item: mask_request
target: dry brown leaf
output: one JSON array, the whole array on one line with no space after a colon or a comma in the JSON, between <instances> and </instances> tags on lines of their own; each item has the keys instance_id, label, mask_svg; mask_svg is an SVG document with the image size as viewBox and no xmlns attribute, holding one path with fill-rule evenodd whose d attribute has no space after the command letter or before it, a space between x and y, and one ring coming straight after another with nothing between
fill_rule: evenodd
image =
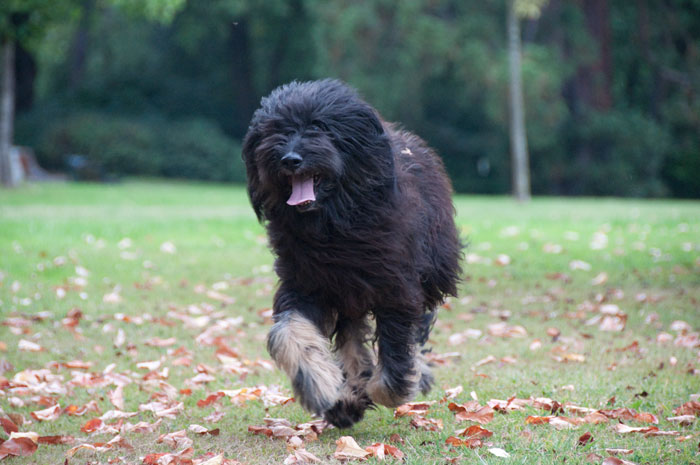
<instances>
[{"instance_id":1,"label":"dry brown leaf","mask_svg":"<svg viewBox=\"0 0 700 465\"><path fill-rule=\"evenodd\" d=\"M32 433L33 436L19 434L15 432L12 432L8 440L0 444L0 460L8 456L21 456L25 457L34 454L38 447L38 434Z\"/></svg>"},{"instance_id":2,"label":"dry brown leaf","mask_svg":"<svg viewBox=\"0 0 700 465\"><path fill-rule=\"evenodd\" d=\"M456 447L460 447L477 448L483 445L481 439L476 438L472 438L462 439L452 436L451 436L446 439L446 444Z\"/></svg>"},{"instance_id":3,"label":"dry brown leaf","mask_svg":"<svg viewBox=\"0 0 700 465\"><path fill-rule=\"evenodd\" d=\"M494 411L491 407L485 406L474 412L461 411L456 414L455 419L459 421L472 421L477 422L481 424L485 424L493 420L494 416Z\"/></svg>"},{"instance_id":4,"label":"dry brown leaf","mask_svg":"<svg viewBox=\"0 0 700 465\"><path fill-rule=\"evenodd\" d=\"M610 454L613 455L629 455L633 453L632 449L611 448L606 448L605 451Z\"/></svg>"},{"instance_id":5,"label":"dry brown leaf","mask_svg":"<svg viewBox=\"0 0 700 465\"><path fill-rule=\"evenodd\" d=\"M463 392L463 385L459 385L454 388L450 388L445 390L445 395L444 399L446 400L449 399L453 399Z\"/></svg>"},{"instance_id":6,"label":"dry brown leaf","mask_svg":"<svg viewBox=\"0 0 700 465\"><path fill-rule=\"evenodd\" d=\"M163 443L170 446L173 449L187 448L193 444L193 440L186 436L188 435L184 429L179 431L173 432L160 435L156 441L156 443Z\"/></svg>"},{"instance_id":7,"label":"dry brown leaf","mask_svg":"<svg viewBox=\"0 0 700 465\"><path fill-rule=\"evenodd\" d=\"M510 454L504 450L500 448L488 448L487 450L492 454L498 457L505 458L509 458Z\"/></svg>"},{"instance_id":8,"label":"dry brown leaf","mask_svg":"<svg viewBox=\"0 0 700 465\"><path fill-rule=\"evenodd\" d=\"M435 403L431 401L432 402L412 402L401 405L396 408L394 414L395 418L418 415L422 416L426 414L431 406Z\"/></svg>"},{"instance_id":9,"label":"dry brown leaf","mask_svg":"<svg viewBox=\"0 0 700 465\"><path fill-rule=\"evenodd\" d=\"M29 414L35 419L41 421L51 421L55 420L60 416L61 412L61 408L59 404L56 404L46 409L32 412Z\"/></svg>"},{"instance_id":10,"label":"dry brown leaf","mask_svg":"<svg viewBox=\"0 0 700 465\"><path fill-rule=\"evenodd\" d=\"M668 416L667 420L673 423L676 423L681 426L689 426L695 422L697 418L693 415L679 415L681 416L669 417Z\"/></svg>"},{"instance_id":11,"label":"dry brown leaf","mask_svg":"<svg viewBox=\"0 0 700 465\"><path fill-rule=\"evenodd\" d=\"M220 429L218 428L210 430L200 425L192 424L188 426L188 431L201 436L204 435L218 436L220 433Z\"/></svg>"},{"instance_id":12,"label":"dry brown leaf","mask_svg":"<svg viewBox=\"0 0 700 465\"><path fill-rule=\"evenodd\" d=\"M98 418L94 418L89 420L81 427L81 431L86 433L90 433L95 431L99 429L99 428L103 426L103 421Z\"/></svg>"},{"instance_id":13,"label":"dry brown leaf","mask_svg":"<svg viewBox=\"0 0 700 465\"><path fill-rule=\"evenodd\" d=\"M555 416L555 417L550 418L549 424L553 426L556 430L574 429L578 428L579 420L571 418Z\"/></svg>"},{"instance_id":14,"label":"dry brown leaf","mask_svg":"<svg viewBox=\"0 0 700 465\"><path fill-rule=\"evenodd\" d=\"M525 420L526 425L527 424L538 424L549 423L552 417L548 416L528 416Z\"/></svg>"},{"instance_id":15,"label":"dry brown leaf","mask_svg":"<svg viewBox=\"0 0 700 465\"><path fill-rule=\"evenodd\" d=\"M303 448L295 449L293 453L284 460L283 464L286 465L313 463L321 462L321 460L317 457Z\"/></svg>"},{"instance_id":16,"label":"dry brown leaf","mask_svg":"<svg viewBox=\"0 0 700 465\"><path fill-rule=\"evenodd\" d=\"M64 409L63 413L64 413L70 416L81 416L90 411L100 413L100 411L96 401L93 400L82 406L69 405Z\"/></svg>"},{"instance_id":17,"label":"dry brown leaf","mask_svg":"<svg viewBox=\"0 0 700 465\"><path fill-rule=\"evenodd\" d=\"M366 447L365 450L370 453L369 457L374 457L379 460L383 460L386 455L390 456L400 460L402 460L404 456L403 452L394 446L381 443L375 443L370 446Z\"/></svg>"},{"instance_id":18,"label":"dry brown leaf","mask_svg":"<svg viewBox=\"0 0 700 465\"><path fill-rule=\"evenodd\" d=\"M72 436L56 435L54 436L41 436L37 439L39 444L60 445L69 445L74 443L76 439Z\"/></svg>"},{"instance_id":19,"label":"dry brown leaf","mask_svg":"<svg viewBox=\"0 0 700 465\"><path fill-rule=\"evenodd\" d=\"M358 459L363 460L371 453L361 448L351 436L343 436L336 440L337 447L333 457L339 460L347 460Z\"/></svg>"},{"instance_id":20,"label":"dry brown leaf","mask_svg":"<svg viewBox=\"0 0 700 465\"><path fill-rule=\"evenodd\" d=\"M594 439L590 432L585 433L579 437L578 441L578 445L583 446L589 443L594 441Z\"/></svg>"},{"instance_id":21,"label":"dry brown leaf","mask_svg":"<svg viewBox=\"0 0 700 465\"><path fill-rule=\"evenodd\" d=\"M590 413L584 416L581 420L582 423L591 424L597 424L604 423L609 421L608 417L598 412L593 412L595 413Z\"/></svg>"},{"instance_id":22,"label":"dry brown leaf","mask_svg":"<svg viewBox=\"0 0 700 465\"><path fill-rule=\"evenodd\" d=\"M477 425L473 425L461 430L459 430L454 433L458 436L464 436L468 438L475 438L479 439L491 437L494 433Z\"/></svg>"},{"instance_id":23,"label":"dry brown leaf","mask_svg":"<svg viewBox=\"0 0 700 465\"><path fill-rule=\"evenodd\" d=\"M654 431L659 431L658 427L653 426L647 427L631 427L621 423L619 423L612 426L613 431L621 434L636 433L648 433Z\"/></svg>"},{"instance_id":24,"label":"dry brown leaf","mask_svg":"<svg viewBox=\"0 0 700 465\"><path fill-rule=\"evenodd\" d=\"M0 424L3 428L4 431L8 434L19 431L18 427L12 420L8 418L0 417Z\"/></svg>"},{"instance_id":25,"label":"dry brown leaf","mask_svg":"<svg viewBox=\"0 0 700 465\"><path fill-rule=\"evenodd\" d=\"M637 465L633 462L632 462L622 459L615 457L606 457L601 464L602 465Z\"/></svg>"},{"instance_id":26,"label":"dry brown leaf","mask_svg":"<svg viewBox=\"0 0 700 465\"><path fill-rule=\"evenodd\" d=\"M415 428L419 429L423 429L429 431L443 431L443 423L441 419L430 419L419 416L414 416L411 421L410 425Z\"/></svg>"},{"instance_id":27,"label":"dry brown leaf","mask_svg":"<svg viewBox=\"0 0 700 465\"><path fill-rule=\"evenodd\" d=\"M142 462L143 465L191 465L194 454L194 448L189 447L177 453L161 453L149 454L145 456Z\"/></svg>"},{"instance_id":28,"label":"dry brown leaf","mask_svg":"<svg viewBox=\"0 0 700 465\"><path fill-rule=\"evenodd\" d=\"M677 415L691 415L700 416L700 401L690 401L673 410L673 413Z\"/></svg>"},{"instance_id":29,"label":"dry brown leaf","mask_svg":"<svg viewBox=\"0 0 700 465\"><path fill-rule=\"evenodd\" d=\"M108 397L110 401L117 409L121 410L125 410L123 391L124 385L118 385L116 389L108 393Z\"/></svg>"}]
</instances>

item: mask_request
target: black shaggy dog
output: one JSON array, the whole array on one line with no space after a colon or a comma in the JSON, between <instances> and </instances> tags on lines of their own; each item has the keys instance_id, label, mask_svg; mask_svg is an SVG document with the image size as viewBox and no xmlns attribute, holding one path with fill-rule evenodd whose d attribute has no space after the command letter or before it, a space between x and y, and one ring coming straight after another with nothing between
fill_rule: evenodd
<instances>
[{"instance_id":1,"label":"black shaggy dog","mask_svg":"<svg viewBox=\"0 0 700 465\"><path fill-rule=\"evenodd\" d=\"M274 299L274 324L268 336L268 352L290 378L300 405L339 427L347 427L360 420L366 408L378 403L393 408L430 389L433 378L421 352L434 320L436 308L447 295L455 295L460 272L461 244L455 227L450 183L440 159L421 139L386 122L348 86L336 80L293 82L273 90L254 114L243 145L250 200L260 221L265 223L276 258L275 268L281 283ZM373 338L370 316L377 322Z\"/></svg>"}]
</instances>

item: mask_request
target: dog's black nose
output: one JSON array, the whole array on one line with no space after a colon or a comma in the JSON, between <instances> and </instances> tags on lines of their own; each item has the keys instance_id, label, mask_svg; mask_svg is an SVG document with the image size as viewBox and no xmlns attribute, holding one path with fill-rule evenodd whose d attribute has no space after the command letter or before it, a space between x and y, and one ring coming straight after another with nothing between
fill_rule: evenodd
<instances>
[{"instance_id":1,"label":"dog's black nose","mask_svg":"<svg viewBox=\"0 0 700 465\"><path fill-rule=\"evenodd\" d=\"M284 167L291 170L298 168L302 161L302 157L297 153L293 151L290 151L280 159Z\"/></svg>"}]
</instances>

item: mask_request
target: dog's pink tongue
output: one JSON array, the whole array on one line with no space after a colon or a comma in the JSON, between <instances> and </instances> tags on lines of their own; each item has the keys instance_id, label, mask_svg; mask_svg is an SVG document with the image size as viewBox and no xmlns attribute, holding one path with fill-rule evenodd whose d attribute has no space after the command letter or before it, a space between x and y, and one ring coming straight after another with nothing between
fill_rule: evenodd
<instances>
[{"instance_id":1,"label":"dog's pink tongue","mask_svg":"<svg viewBox=\"0 0 700 465\"><path fill-rule=\"evenodd\" d=\"M313 177L303 178L299 176L292 176L292 192L287 202L288 205L298 205L307 201L315 201L315 197L313 181Z\"/></svg>"}]
</instances>

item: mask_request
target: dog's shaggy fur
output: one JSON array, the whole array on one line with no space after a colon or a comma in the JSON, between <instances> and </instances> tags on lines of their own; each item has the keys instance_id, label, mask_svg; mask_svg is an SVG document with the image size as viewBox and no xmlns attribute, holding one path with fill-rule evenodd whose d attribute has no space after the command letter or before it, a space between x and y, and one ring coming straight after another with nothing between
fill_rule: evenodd
<instances>
[{"instance_id":1,"label":"dog's shaggy fur","mask_svg":"<svg viewBox=\"0 0 700 465\"><path fill-rule=\"evenodd\" d=\"M281 282L274 299L274 324L268 336L268 352L290 378L297 398L303 407L340 427L348 427L362 418L364 411L374 403L394 407L411 400L419 390L427 393L433 380L421 351L432 325L437 307L447 295L455 295L460 272L461 245L454 222L450 183L440 159L420 138L387 122L353 90L336 79L283 85L261 100L261 108L255 112L243 145L250 200L260 221L265 223L276 259L275 268ZM373 339L370 317L376 321Z\"/></svg>"}]
</instances>

